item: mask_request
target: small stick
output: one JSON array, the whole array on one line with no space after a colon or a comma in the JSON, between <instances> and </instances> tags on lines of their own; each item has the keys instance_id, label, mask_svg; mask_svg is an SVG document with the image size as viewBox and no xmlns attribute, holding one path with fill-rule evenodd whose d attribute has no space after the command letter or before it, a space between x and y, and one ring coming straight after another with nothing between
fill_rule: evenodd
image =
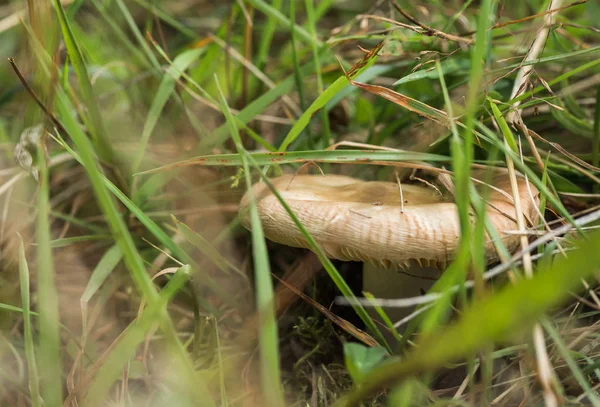
<instances>
[{"instance_id":1,"label":"small stick","mask_svg":"<svg viewBox=\"0 0 600 407\"><path fill-rule=\"evenodd\" d=\"M402 186L401 181L400 179L397 171L394 172L394 173L398 184L400 196L400 199L401 213L404 213L404 203Z\"/></svg>"}]
</instances>

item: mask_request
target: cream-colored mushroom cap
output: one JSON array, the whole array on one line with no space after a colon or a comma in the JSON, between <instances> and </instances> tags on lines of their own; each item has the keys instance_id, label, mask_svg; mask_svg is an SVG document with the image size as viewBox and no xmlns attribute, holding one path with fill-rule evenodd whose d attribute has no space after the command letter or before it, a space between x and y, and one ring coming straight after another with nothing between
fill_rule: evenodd
<instances>
[{"instance_id":1,"label":"cream-colored mushroom cap","mask_svg":"<svg viewBox=\"0 0 600 407\"><path fill-rule=\"evenodd\" d=\"M460 227L456 204L432 187L401 184L404 205L401 205L399 184L392 182L364 181L345 176L333 175L286 175L270 180L307 230L322 247L329 257L340 260L370 262L378 267L395 269L408 267L411 260L423 266L436 266L443 269L452 258L459 241ZM265 236L270 240L295 247L309 248L305 239L277 198L263 181L252 186ZM493 178L487 198L487 213L491 222L498 232L509 251L516 251L521 236L509 232L518 230L508 173L504 171L498 171ZM521 176L517 176L521 210L529 223L537 221L538 191ZM486 261L491 262L497 259L493 244L489 240L486 244ZM249 197L247 192L240 203L240 209L243 213L249 203ZM249 219L245 214L242 222L246 228L250 228Z\"/></svg>"}]
</instances>

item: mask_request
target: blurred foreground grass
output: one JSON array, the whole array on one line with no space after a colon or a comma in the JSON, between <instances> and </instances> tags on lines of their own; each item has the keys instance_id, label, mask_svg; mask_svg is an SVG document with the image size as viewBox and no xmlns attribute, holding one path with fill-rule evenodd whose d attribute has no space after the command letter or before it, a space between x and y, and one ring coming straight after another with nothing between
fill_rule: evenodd
<instances>
[{"instance_id":1,"label":"blurred foreground grass","mask_svg":"<svg viewBox=\"0 0 600 407\"><path fill-rule=\"evenodd\" d=\"M0 64L0 327L0 406L109 405L240 406L415 405L600 405L597 278L600 256L599 213L600 191L600 7L595 1L441 1L404 2L242 0L237 2L116 0L32 1L0 4L0 54L12 60ZM400 332L377 321L356 300L353 307L334 304L336 296L361 297L361 264L330 261L308 234L313 253L266 242L254 212L252 234L240 227L237 204L248 186L262 177L308 170L300 164L310 162L309 171L351 175L365 179L394 180L396 172L405 183L435 183L440 168L447 169L461 219L461 243L455 260L427 294L419 298L419 311ZM486 268L483 256L485 224L485 202L475 192L470 176L473 167L502 167L521 172L540 190L541 224L522 232L526 249L513 256L498 242L502 263ZM470 220L469 207L476 208L475 222Z\"/></svg>"}]
</instances>

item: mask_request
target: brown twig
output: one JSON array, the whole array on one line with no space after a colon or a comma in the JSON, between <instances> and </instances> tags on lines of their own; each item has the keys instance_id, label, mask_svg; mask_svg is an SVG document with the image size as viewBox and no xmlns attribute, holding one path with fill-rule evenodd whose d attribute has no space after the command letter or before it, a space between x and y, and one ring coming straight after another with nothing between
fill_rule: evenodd
<instances>
[{"instance_id":1,"label":"brown twig","mask_svg":"<svg viewBox=\"0 0 600 407\"><path fill-rule=\"evenodd\" d=\"M433 36L447 40L467 44L472 44L473 40L459 36L451 34L445 33L432 27L426 25L420 22L416 19L404 11L395 0L391 0L392 3L397 10L408 20L419 27L424 30L423 35Z\"/></svg>"},{"instance_id":2,"label":"brown twig","mask_svg":"<svg viewBox=\"0 0 600 407\"><path fill-rule=\"evenodd\" d=\"M536 14L525 17L520 19L512 20L502 23L498 23L492 26L489 30L492 30L528 21L535 19L566 9L583 4L587 3L588 0L579 0L565 6L552 8L541 13ZM472 31L463 35L471 35L476 33L476 31Z\"/></svg>"},{"instance_id":3,"label":"brown twig","mask_svg":"<svg viewBox=\"0 0 600 407\"><path fill-rule=\"evenodd\" d=\"M64 135L68 134L68 133L62 124L53 114L46 106L35 92L28 83L26 79L16 64L13 58L8 58L9 63L17 76L24 87L44 113L52 122L57 129Z\"/></svg>"}]
</instances>

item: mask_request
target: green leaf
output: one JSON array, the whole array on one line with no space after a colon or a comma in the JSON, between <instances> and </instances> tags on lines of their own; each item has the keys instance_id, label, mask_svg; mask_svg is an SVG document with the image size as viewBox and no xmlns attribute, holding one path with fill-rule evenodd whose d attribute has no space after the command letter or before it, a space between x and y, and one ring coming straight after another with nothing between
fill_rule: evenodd
<instances>
[{"instance_id":1,"label":"green leaf","mask_svg":"<svg viewBox=\"0 0 600 407\"><path fill-rule=\"evenodd\" d=\"M422 69L411 73L407 75L396 81L393 85L395 86L423 79L439 79L439 70L434 67L432 67L428 69ZM444 74L451 74L460 71L468 69L468 64L464 60L460 60L457 62L452 59L442 62L441 64Z\"/></svg>"},{"instance_id":2,"label":"green leaf","mask_svg":"<svg viewBox=\"0 0 600 407\"><path fill-rule=\"evenodd\" d=\"M348 342L344 344L344 354L345 364L347 369L355 383L360 383L367 374L385 358L387 354L387 350L382 347L368 347L362 344L353 342Z\"/></svg>"}]
</instances>

